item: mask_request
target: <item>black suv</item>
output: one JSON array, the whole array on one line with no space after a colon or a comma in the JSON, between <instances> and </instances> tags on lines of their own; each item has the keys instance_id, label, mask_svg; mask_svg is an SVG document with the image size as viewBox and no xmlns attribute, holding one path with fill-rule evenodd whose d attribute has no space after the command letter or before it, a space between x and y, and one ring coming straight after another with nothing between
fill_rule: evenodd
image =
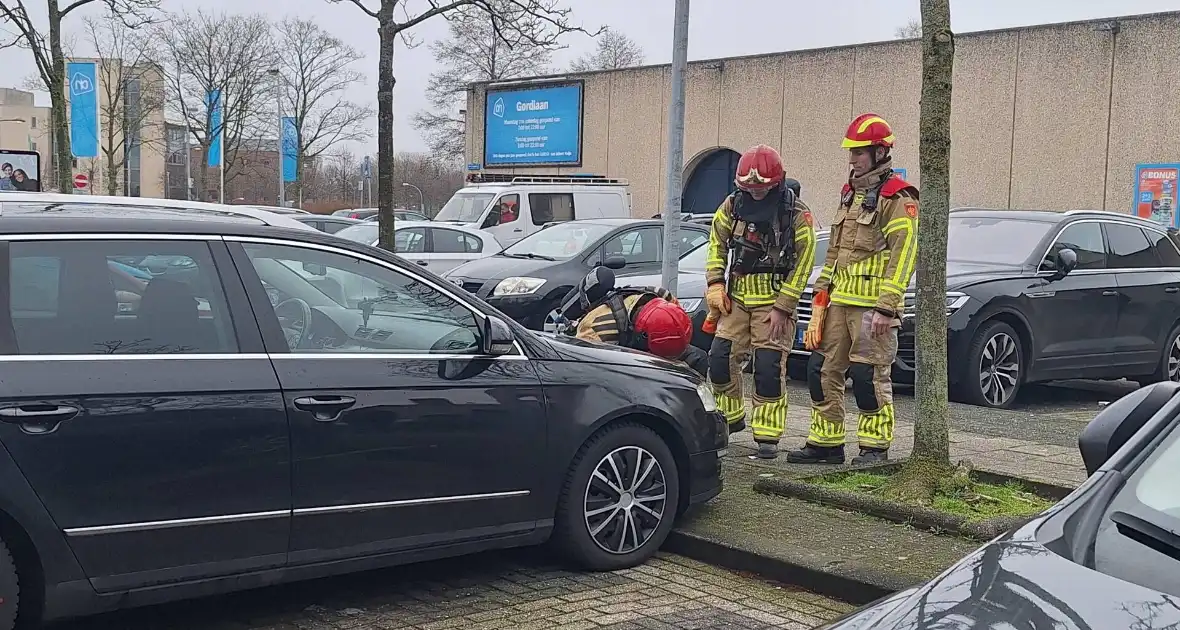
<instances>
[{"instance_id":1,"label":"black suv","mask_svg":"<svg viewBox=\"0 0 1180 630\"><path fill-rule=\"evenodd\" d=\"M709 392L686 367L636 352L537 336L457 287L386 252L319 233L276 228L218 213L78 201L0 202L0 339L0 544L0 630L12 628L18 615L34 621L485 550L553 541L583 567L611 570L643 562L663 542L679 512L718 494L727 432Z\"/></svg>"},{"instance_id":2,"label":"black suv","mask_svg":"<svg viewBox=\"0 0 1180 630\"><path fill-rule=\"evenodd\" d=\"M946 308L948 313L950 381L958 398L975 405L1010 407L1022 383L1048 380L1130 378L1143 383L1180 380L1180 252L1164 226L1128 215L1097 211L1064 212L963 209L953 211L949 219ZM893 377L900 382L914 382L913 312L907 312L903 319ZM912 311L913 294L906 295L907 311Z\"/></svg>"}]
</instances>

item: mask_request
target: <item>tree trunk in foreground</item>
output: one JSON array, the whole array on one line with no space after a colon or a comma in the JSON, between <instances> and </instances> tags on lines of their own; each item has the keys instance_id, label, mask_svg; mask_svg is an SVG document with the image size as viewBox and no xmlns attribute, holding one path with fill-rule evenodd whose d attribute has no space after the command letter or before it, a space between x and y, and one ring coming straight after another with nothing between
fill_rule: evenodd
<instances>
[{"instance_id":1,"label":"tree trunk in foreground","mask_svg":"<svg viewBox=\"0 0 1180 630\"><path fill-rule=\"evenodd\" d=\"M919 160L921 179L921 207L918 230L916 328L917 368L915 388L917 414L915 420L913 453L895 478L891 489L896 496L925 503L930 500L940 480L947 477L951 469L949 452L948 409L947 321L945 308L947 235L949 210L949 173L950 129L954 41L950 23L949 0L921 0L922 52L922 81L919 134Z\"/></svg>"}]
</instances>

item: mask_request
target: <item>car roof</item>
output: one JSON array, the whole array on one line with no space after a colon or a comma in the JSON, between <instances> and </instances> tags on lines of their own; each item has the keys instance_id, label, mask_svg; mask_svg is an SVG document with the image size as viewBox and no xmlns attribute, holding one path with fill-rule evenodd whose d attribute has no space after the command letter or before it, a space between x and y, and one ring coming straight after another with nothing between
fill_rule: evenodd
<instances>
[{"instance_id":1,"label":"car roof","mask_svg":"<svg viewBox=\"0 0 1180 630\"><path fill-rule=\"evenodd\" d=\"M349 225L364 223L367 221L344 216L328 214L321 214L307 213L292 216L291 218L297 221L303 222L322 221L328 221L351 224Z\"/></svg>"},{"instance_id":2,"label":"car roof","mask_svg":"<svg viewBox=\"0 0 1180 630\"><path fill-rule=\"evenodd\" d=\"M25 229L54 232L75 231L78 221L96 224L120 225L136 221L175 223L180 230L188 230L191 223L212 223L274 226L305 231L315 231L311 227L289 217L249 207L166 199L12 192L0 195L0 224L20 223L24 227L4 229L4 233L13 233ZM45 223L35 227L27 221ZM61 218L72 219L67 223L62 223Z\"/></svg>"},{"instance_id":3,"label":"car roof","mask_svg":"<svg viewBox=\"0 0 1180 630\"><path fill-rule=\"evenodd\" d=\"M955 208L950 211L955 217L1002 218L1020 220L1056 223L1064 219L1066 214L1054 211L986 208L968 208Z\"/></svg>"},{"instance_id":4,"label":"car roof","mask_svg":"<svg viewBox=\"0 0 1180 630\"><path fill-rule=\"evenodd\" d=\"M560 222L568 224L593 224L613 227L642 225L663 226L663 219L623 218L595 218L593 219L583 219L572 221ZM678 224L684 225L679 222Z\"/></svg>"}]
</instances>

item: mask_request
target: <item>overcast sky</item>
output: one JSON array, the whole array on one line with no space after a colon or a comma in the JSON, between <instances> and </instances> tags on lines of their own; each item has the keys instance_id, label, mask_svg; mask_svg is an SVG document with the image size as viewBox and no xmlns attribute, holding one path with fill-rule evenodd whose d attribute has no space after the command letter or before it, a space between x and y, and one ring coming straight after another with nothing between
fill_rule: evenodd
<instances>
[{"instance_id":1,"label":"overcast sky","mask_svg":"<svg viewBox=\"0 0 1180 630\"><path fill-rule=\"evenodd\" d=\"M892 38L894 29L919 16L918 0L829 0L820 3L801 0L693 0L691 8L689 60L851 44ZM1180 10L1180 0L952 0L952 26L958 32L1156 12ZM276 20L288 14L317 19L323 27L366 53L358 69L369 75L369 81L350 90L351 99L374 105L378 46L375 22L346 0L336 5L324 0L161 0L167 10L202 9L230 12L266 12ZM576 20L591 31L604 24L633 38L645 49L648 63L667 63L671 57L673 0L565 0L564 5L574 8ZM399 43L396 55L397 82L395 143L399 152L424 150L424 144L410 123L410 114L426 106L423 90L435 64L427 44L446 35L446 22L438 18L419 25L413 34L424 43L409 51ZM19 86L32 69L29 52L10 49L0 51L0 86ZM568 36L566 49L555 54L555 66L562 68L572 59L593 48L593 40L585 35ZM426 0L405 0L411 13L427 6ZM68 29L81 32L80 16L70 15ZM30 7L45 6L44 0L25 0ZM362 0L375 8L380 0ZM48 105L47 96L38 99ZM375 140L368 143L375 151Z\"/></svg>"}]
</instances>

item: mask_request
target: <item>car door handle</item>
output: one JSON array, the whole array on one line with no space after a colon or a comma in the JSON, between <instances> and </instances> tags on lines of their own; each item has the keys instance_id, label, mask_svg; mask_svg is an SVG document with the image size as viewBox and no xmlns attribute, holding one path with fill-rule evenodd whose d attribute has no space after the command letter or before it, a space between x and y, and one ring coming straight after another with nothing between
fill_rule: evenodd
<instances>
[{"instance_id":1,"label":"car door handle","mask_svg":"<svg viewBox=\"0 0 1180 630\"><path fill-rule=\"evenodd\" d=\"M340 413L356 404L356 399L348 396L332 396L312 396L296 398L293 402L298 409L311 412L316 421L329 422L339 419Z\"/></svg>"},{"instance_id":2,"label":"car door handle","mask_svg":"<svg viewBox=\"0 0 1180 630\"><path fill-rule=\"evenodd\" d=\"M45 434L52 433L57 430L61 423L78 415L81 409L67 405L46 405L31 404L19 406L0 408L0 421L7 423L20 425L22 431L28 434Z\"/></svg>"},{"instance_id":3,"label":"car door handle","mask_svg":"<svg viewBox=\"0 0 1180 630\"><path fill-rule=\"evenodd\" d=\"M1166 293L1176 293L1180 291L1180 287L1168 287L1164 289Z\"/></svg>"},{"instance_id":4,"label":"car door handle","mask_svg":"<svg viewBox=\"0 0 1180 630\"><path fill-rule=\"evenodd\" d=\"M516 233L523 232L523 228L517 228L512 231Z\"/></svg>"},{"instance_id":5,"label":"car door handle","mask_svg":"<svg viewBox=\"0 0 1180 630\"><path fill-rule=\"evenodd\" d=\"M1119 294L1120 293L1116 290L1104 290L1101 295L1104 296L1115 296Z\"/></svg>"},{"instance_id":6,"label":"car door handle","mask_svg":"<svg viewBox=\"0 0 1180 630\"><path fill-rule=\"evenodd\" d=\"M415 262L417 263L416 264L420 266L428 266L428 262L424 260L419 260Z\"/></svg>"}]
</instances>

